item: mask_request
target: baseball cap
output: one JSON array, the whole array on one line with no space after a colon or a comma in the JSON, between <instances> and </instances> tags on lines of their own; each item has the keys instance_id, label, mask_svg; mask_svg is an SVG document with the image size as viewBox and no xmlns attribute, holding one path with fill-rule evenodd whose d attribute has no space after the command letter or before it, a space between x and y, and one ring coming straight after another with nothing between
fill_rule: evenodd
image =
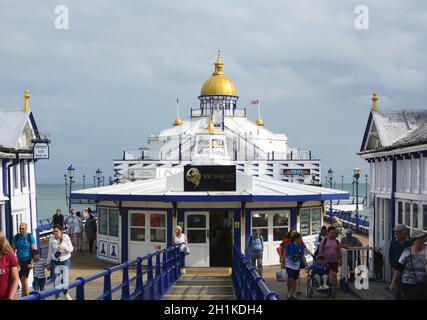
<instances>
[{"instance_id":1,"label":"baseball cap","mask_svg":"<svg viewBox=\"0 0 427 320\"><path fill-rule=\"evenodd\" d=\"M394 231L406 231L408 230L407 226L402 224L398 224L394 229Z\"/></svg>"},{"instance_id":2,"label":"baseball cap","mask_svg":"<svg viewBox=\"0 0 427 320\"><path fill-rule=\"evenodd\" d=\"M352 233L352 229L351 228L347 228L344 230L346 234L351 233Z\"/></svg>"},{"instance_id":3,"label":"baseball cap","mask_svg":"<svg viewBox=\"0 0 427 320\"><path fill-rule=\"evenodd\" d=\"M423 237L425 237L427 234L421 230L417 229L411 232L410 237L412 239Z\"/></svg>"}]
</instances>

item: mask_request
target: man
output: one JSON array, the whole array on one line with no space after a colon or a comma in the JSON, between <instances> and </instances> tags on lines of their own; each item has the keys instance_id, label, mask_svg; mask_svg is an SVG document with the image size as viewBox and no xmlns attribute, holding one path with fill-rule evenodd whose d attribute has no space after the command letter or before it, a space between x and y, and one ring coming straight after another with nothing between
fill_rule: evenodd
<instances>
[{"instance_id":1,"label":"man","mask_svg":"<svg viewBox=\"0 0 427 320\"><path fill-rule=\"evenodd\" d=\"M339 267L342 263L341 250L341 246L338 240L336 239L337 237L336 229L331 225L327 230L327 236L319 245L319 255L324 256L325 260L329 266L332 280L334 288L337 289L337 275Z\"/></svg>"},{"instance_id":2,"label":"man","mask_svg":"<svg viewBox=\"0 0 427 320\"><path fill-rule=\"evenodd\" d=\"M400 258L404 249L410 246L410 242L408 240L408 229L404 224L399 224L394 228L395 234L395 239L391 240L389 248L389 263L391 267L391 272L392 278L398 264ZM401 289L402 277L401 273L397 280L396 286L396 290L394 291L393 296L394 300L402 300Z\"/></svg>"},{"instance_id":3,"label":"man","mask_svg":"<svg viewBox=\"0 0 427 320\"><path fill-rule=\"evenodd\" d=\"M19 233L15 235L12 241L12 245L14 250L16 250L16 255L18 260L19 268L19 277L21 282L22 288L22 296L28 296L28 285L27 281L29 274L30 270L28 266L31 262L31 251L37 249L36 244L35 238L32 234L27 232L27 223L21 223L19 227Z\"/></svg>"},{"instance_id":4,"label":"man","mask_svg":"<svg viewBox=\"0 0 427 320\"><path fill-rule=\"evenodd\" d=\"M357 247L363 247L363 246L359 239L355 237L352 236L352 229L350 228L346 228L345 230L345 234L346 236L341 239L341 246L346 249ZM350 271L350 280L354 280L354 269L355 269L353 257L357 257L357 260L359 260L359 252L349 250L348 253L347 257L348 264Z\"/></svg>"},{"instance_id":5,"label":"man","mask_svg":"<svg viewBox=\"0 0 427 320\"><path fill-rule=\"evenodd\" d=\"M52 223L52 228L56 225L61 225L59 226L64 227L64 216L62 214L61 209L58 208L53 216Z\"/></svg>"},{"instance_id":6,"label":"man","mask_svg":"<svg viewBox=\"0 0 427 320\"><path fill-rule=\"evenodd\" d=\"M73 242L73 238L75 226L75 221L76 217L75 214L75 210L71 208L69 213L70 213L67 217L65 221L67 229L67 232L72 242Z\"/></svg>"},{"instance_id":7,"label":"man","mask_svg":"<svg viewBox=\"0 0 427 320\"><path fill-rule=\"evenodd\" d=\"M253 229L253 235L250 236L247 245L247 249L251 256L251 262L253 266L257 268L259 274L262 276L262 268L263 248L264 250L263 243L263 238L258 229L254 228L256 229Z\"/></svg>"}]
</instances>

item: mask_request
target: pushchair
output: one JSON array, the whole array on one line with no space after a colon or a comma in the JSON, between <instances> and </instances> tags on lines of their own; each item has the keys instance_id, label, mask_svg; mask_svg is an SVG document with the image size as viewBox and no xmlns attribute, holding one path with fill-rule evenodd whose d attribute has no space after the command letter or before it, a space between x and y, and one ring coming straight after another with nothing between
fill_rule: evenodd
<instances>
[{"instance_id":1,"label":"pushchair","mask_svg":"<svg viewBox=\"0 0 427 320\"><path fill-rule=\"evenodd\" d=\"M322 289L320 288L320 284L315 278L312 272L307 276L306 292L307 296L307 297L311 299L312 298L314 293L318 293L327 294L328 298L335 298L335 292L332 286L332 282L329 276L327 282L328 288L326 289Z\"/></svg>"}]
</instances>

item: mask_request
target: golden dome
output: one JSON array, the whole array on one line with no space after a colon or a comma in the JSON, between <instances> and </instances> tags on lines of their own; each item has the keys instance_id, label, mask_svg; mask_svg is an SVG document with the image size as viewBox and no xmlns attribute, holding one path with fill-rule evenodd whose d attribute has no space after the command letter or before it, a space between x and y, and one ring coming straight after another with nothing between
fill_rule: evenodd
<instances>
[{"instance_id":1,"label":"golden dome","mask_svg":"<svg viewBox=\"0 0 427 320\"><path fill-rule=\"evenodd\" d=\"M221 60L220 52L218 49L218 56L217 60L214 65L215 65L215 70L210 78L206 80L201 90L201 96L218 95L225 95L236 96L236 90L234 85L230 79L226 77L223 71L223 64Z\"/></svg>"},{"instance_id":2,"label":"golden dome","mask_svg":"<svg viewBox=\"0 0 427 320\"><path fill-rule=\"evenodd\" d=\"M264 126L264 124L263 119L259 117L258 119L257 117L256 124L259 126Z\"/></svg>"}]
</instances>

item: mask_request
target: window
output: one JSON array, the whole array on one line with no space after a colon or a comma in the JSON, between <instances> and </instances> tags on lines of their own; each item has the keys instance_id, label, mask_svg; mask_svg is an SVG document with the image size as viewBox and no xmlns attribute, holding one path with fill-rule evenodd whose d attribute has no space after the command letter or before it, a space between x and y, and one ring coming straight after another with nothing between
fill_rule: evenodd
<instances>
[{"instance_id":1,"label":"window","mask_svg":"<svg viewBox=\"0 0 427 320\"><path fill-rule=\"evenodd\" d=\"M119 218L118 209L112 208L106 208L98 207L98 221L99 229L98 234L114 237L118 237L119 235Z\"/></svg>"},{"instance_id":2,"label":"window","mask_svg":"<svg viewBox=\"0 0 427 320\"><path fill-rule=\"evenodd\" d=\"M398 224L403 224L403 204L400 200L398 203L398 216L397 218Z\"/></svg>"},{"instance_id":3,"label":"window","mask_svg":"<svg viewBox=\"0 0 427 320\"><path fill-rule=\"evenodd\" d=\"M280 213L275 213L273 216L273 241L282 241L286 233L288 232L289 218L288 214L284 212L278 212Z\"/></svg>"},{"instance_id":4,"label":"window","mask_svg":"<svg viewBox=\"0 0 427 320\"><path fill-rule=\"evenodd\" d=\"M263 238L263 241L268 241L268 214L266 213L253 213L252 218L252 232L254 228L255 229L258 229Z\"/></svg>"},{"instance_id":5,"label":"window","mask_svg":"<svg viewBox=\"0 0 427 320\"><path fill-rule=\"evenodd\" d=\"M404 219L404 223L406 226L410 226L410 204L409 202L405 202L405 210Z\"/></svg>"},{"instance_id":6,"label":"window","mask_svg":"<svg viewBox=\"0 0 427 320\"><path fill-rule=\"evenodd\" d=\"M426 232L427 230L427 205L423 205L423 228Z\"/></svg>"},{"instance_id":7,"label":"window","mask_svg":"<svg viewBox=\"0 0 427 320\"><path fill-rule=\"evenodd\" d=\"M18 178L19 180L18 173L18 164L14 164L16 165L13 165L13 185L15 189L18 189L19 185L18 184Z\"/></svg>"},{"instance_id":8,"label":"window","mask_svg":"<svg viewBox=\"0 0 427 320\"><path fill-rule=\"evenodd\" d=\"M27 187L27 170L26 172L27 167L27 163L26 161L22 161L20 164L20 175L22 187Z\"/></svg>"},{"instance_id":9,"label":"window","mask_svg":"<svg viewBox=\"0 0 427 320\"><path fill-rule=\"evenodd\" d=\"M166 242L166 216L163 214L150 214L150 241L153 242Z\"/></svg>"},{"instance_id":10,"label":"window","mask_svg":"<svg viewBox=\"0 0 427 320\"><path fill-rule=\"evenodd\" d=\"M418 228L418 204L413 204L412 213L412 226L410 227L414 228Z\"/></svg>"},{"instance_id":11,"label":"window","mask_svg":"<svg viewBox=\"0 0 427 320\"><path fill-rule=\"evenodd\" d=\"M145 214L143 213L131 213L131 219L130 237L131 241L144 241L146 240L145 231Z\"/></svg>"},{"instance_id":12,"label":"window","mask_svg":"<svg viewBox=\"0 0 427 320\"><path fill-rule=\"evenodd\" d=\"M316 234L320 233L321 225L321 209L319 208L302 208L299 215L300 219L300 232L302 236L304 236Z\"/></svg>"}]
</instances>

